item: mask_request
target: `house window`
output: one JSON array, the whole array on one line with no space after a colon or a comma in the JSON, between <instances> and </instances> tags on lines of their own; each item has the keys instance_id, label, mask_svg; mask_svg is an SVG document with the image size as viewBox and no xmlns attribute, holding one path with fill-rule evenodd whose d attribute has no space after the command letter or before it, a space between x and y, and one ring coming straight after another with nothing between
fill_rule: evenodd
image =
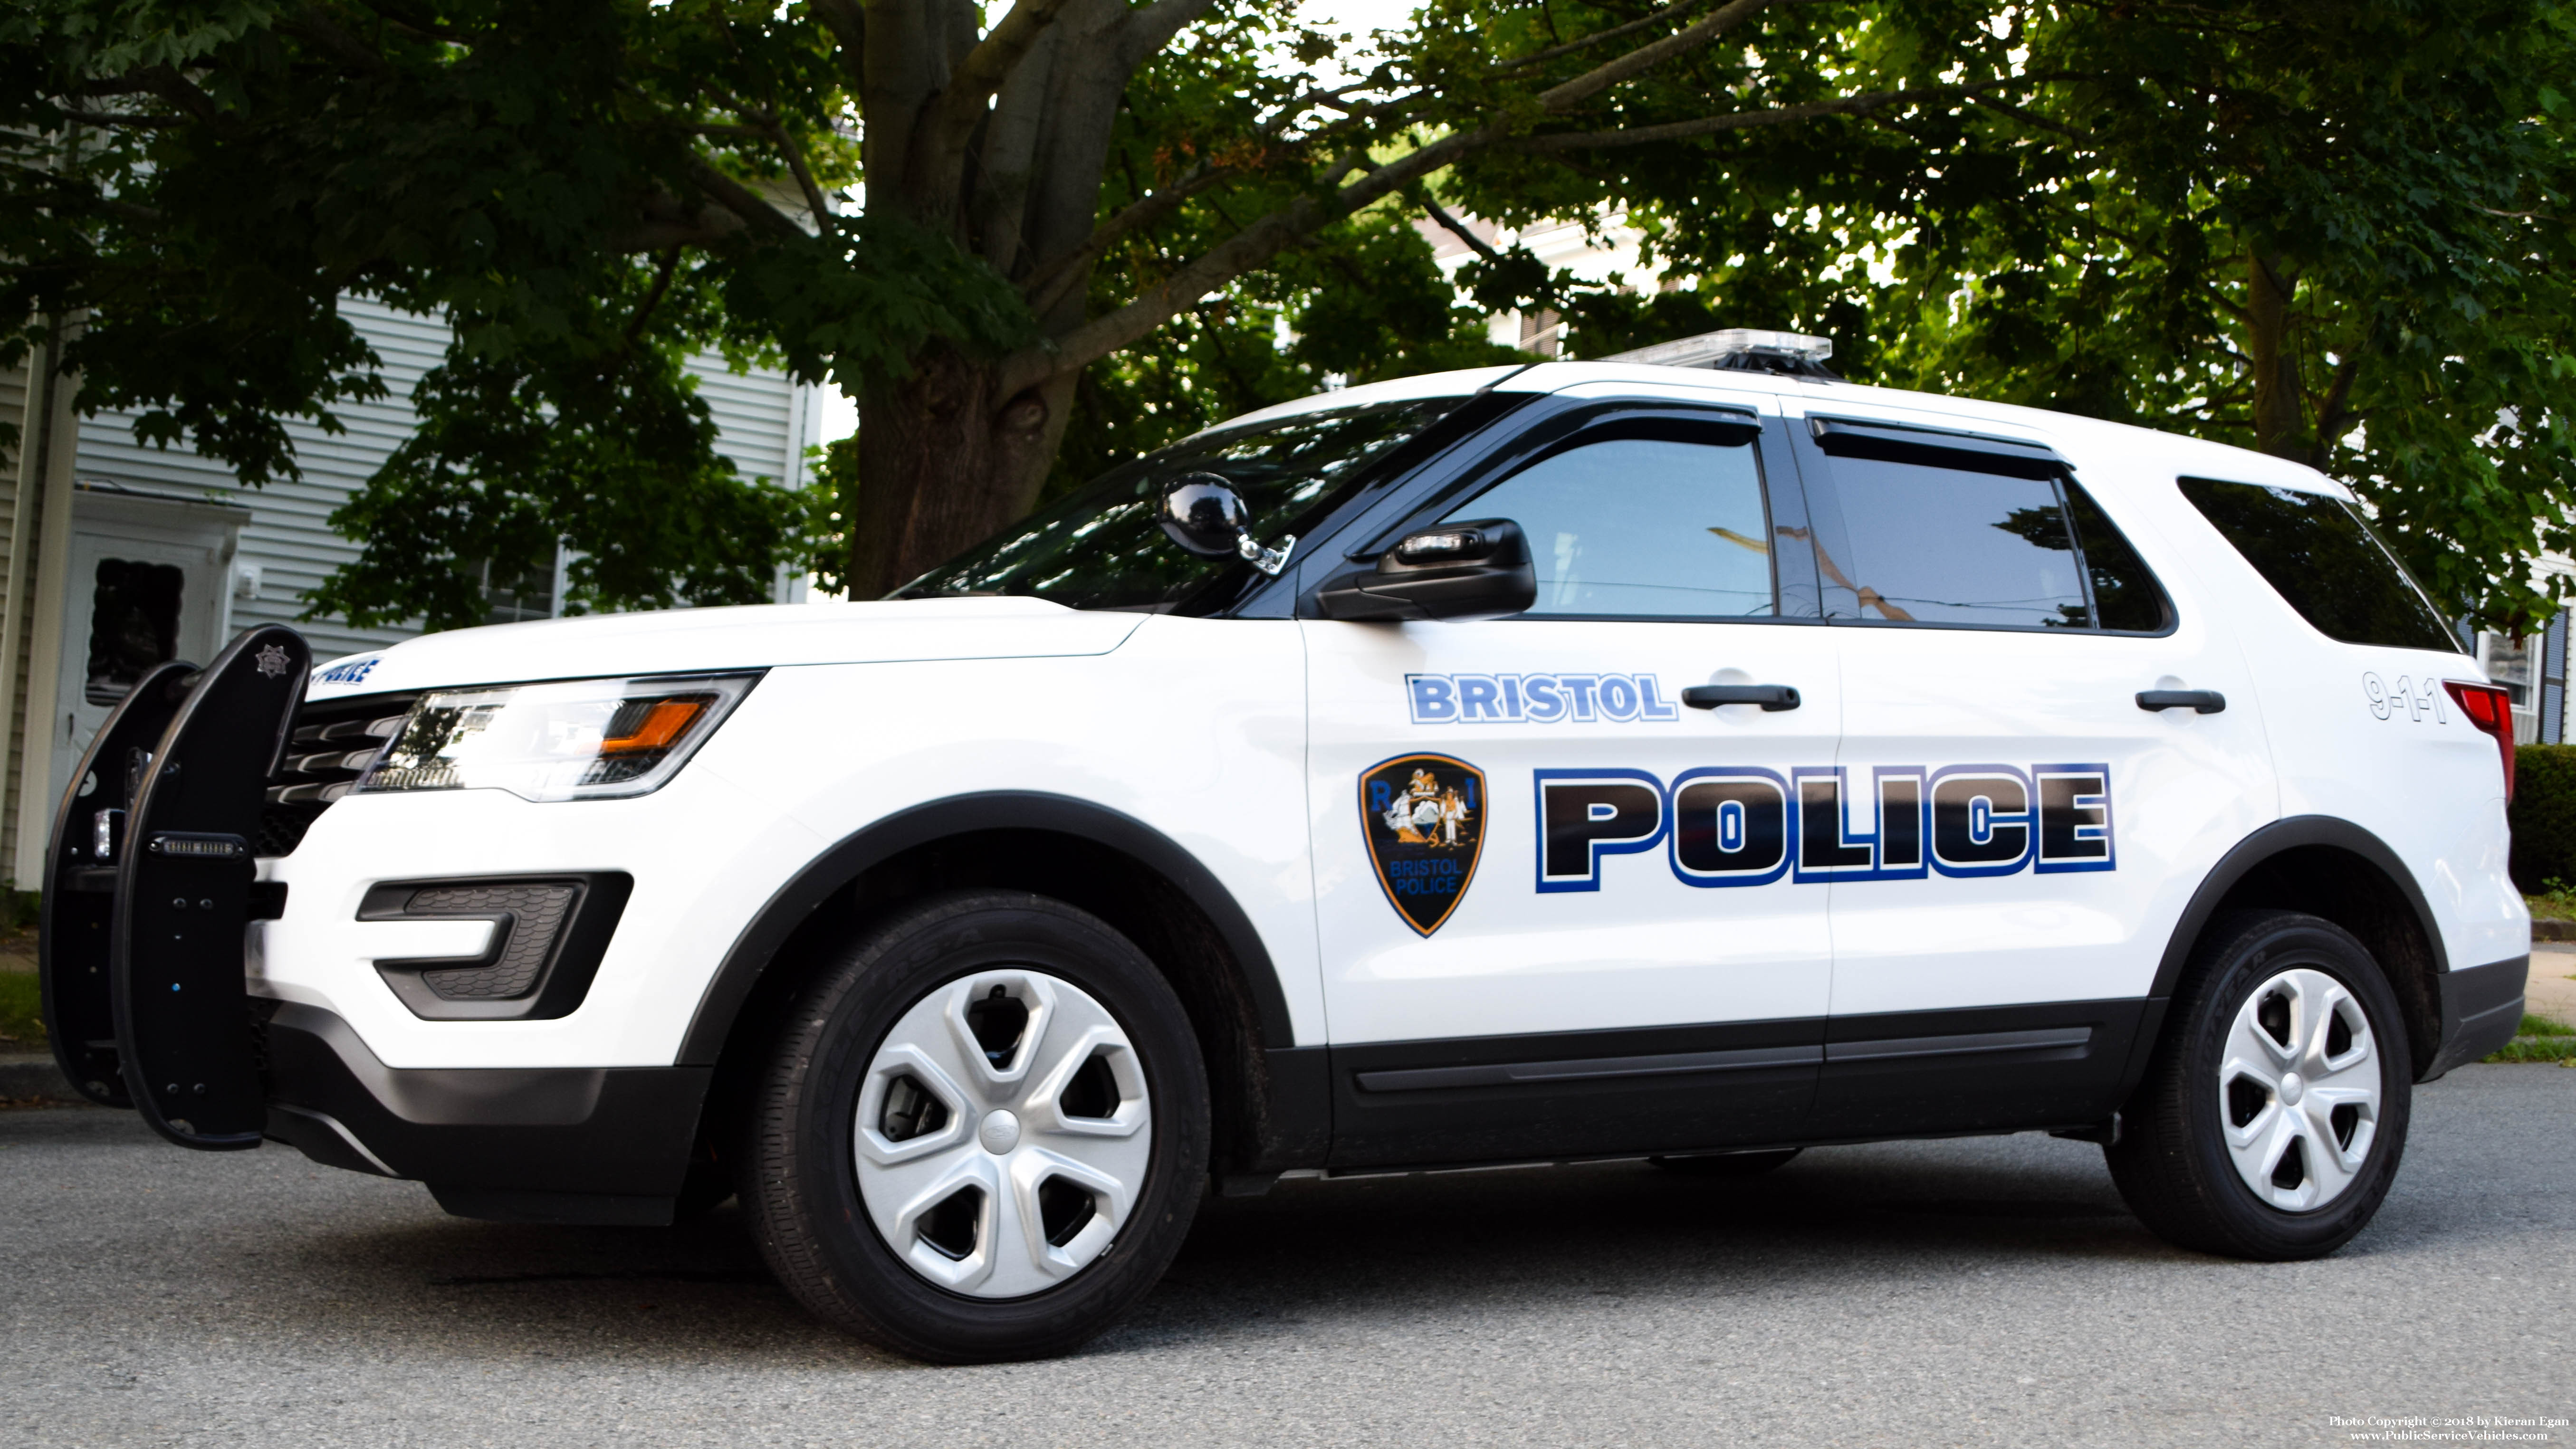
<instances>
[{"instance_id":1,"label":"house window","mask_svg":"<svg viewBox=\"0 0 2576 1449\"><path fill-rule=\"evenodd\" d=\"M103 706L118 704L149 669L176 656L184 575L178 566L109 558L98 562L94 582L84 694L88 703Z\"/></svg>"},{"instance_id":2,"label":"house window","mask_svg":"<svg viewBox=\"0 0 2576 1449\"><path fill-rule=\"evenodd\" d=\"M504 624L556 617L555 583L556 564L551 560L513 576L505 570L497 570L488 559L476 565L487 610L483 623Z\"/></svg>"}]
</instances>

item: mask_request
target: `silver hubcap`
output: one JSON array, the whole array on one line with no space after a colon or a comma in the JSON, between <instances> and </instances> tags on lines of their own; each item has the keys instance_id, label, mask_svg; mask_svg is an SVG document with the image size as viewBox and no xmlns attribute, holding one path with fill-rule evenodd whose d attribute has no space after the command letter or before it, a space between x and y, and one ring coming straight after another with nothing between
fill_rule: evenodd
<instances>
[{"instance_id":1,"label":"silver hubcap","mask_svg":"<svg viewBox=\"0 0 2576 1449\"><path fill-rule=\"evenodd\" d=\"M2240 1008L2228 1036L2219 1076L2222 1123L2230 1155L2243 1181L2262 1200L2283 1210L2302 1211L2323 1206L2347 1190L2370 1152L2381 1100L2380 1066L2366 1016L2351 993L2330 975L2297 967L2265 981Z\"/></svg>"},{"instance_id":2,"label":"silver hubcap","mask_svg":"<svg viewBox=\"0 0 2576 1449\"><path fill-rule=\"evenodd\" d=\"M860 1195L876 1229L914 1271L941 1287L977 1297L1010 1298L1045 1290L1080 1271L1109 1247L1132 1210L1151 1156L1150 1105L1135 1048L1104 1006L1068 981L1025 968L998 968L939 987L903 1016L879 1047L859 1095L854 1132Z\"/></svg>"}]
</instances>

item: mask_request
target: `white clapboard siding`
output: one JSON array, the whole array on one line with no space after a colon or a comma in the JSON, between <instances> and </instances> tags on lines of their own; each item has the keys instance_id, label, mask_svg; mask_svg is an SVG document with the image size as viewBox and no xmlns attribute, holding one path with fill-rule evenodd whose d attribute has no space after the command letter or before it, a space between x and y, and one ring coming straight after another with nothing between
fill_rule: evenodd
<instances>
[{"instance_id":1,"label":"white clapboard siding","mask_svg":"<svg viewBox=\"0 0 2576 1449\"><path fill-rule=\"evenodd\" d=\"M4 573L14 527L18 450L14 448L0 448L0 573ZM18 367L0 370L0 421L17 430L21 448L26 440L27 419L24 414L28 384L27 372L23 364Z\"/></svg>"},{"instance_id":2,"label":"white clapboard siding","mask_svg":"<svg viewBox=\"0 0 2576 1449\"><path fill-rule=\"evenodd\" d=\"M23 366L0 371L0 420L18 429L19 448L0 448L0 588L8 587L7 562L15 525L18 457L27 440L26 400L29 374ZM12 719L0 722L0 735L5 735L5 746L0 746L0 769L5 769L0 788L0 862L14 861L20 765L24 748L23 719L15 717L23 702L27 662L23 650L8 649L5 640L0 643L8 656L3 666L14 675ZM14 878L5 883L15 887Z\"/></svg>"},{"instance_id":3,"label":"white clapboard siding","mask_svg":"<svg viewBox=\"0 0 2576 1449\"><path fill-rule=\"evenodd\" d=\"M334 531L326 521L412 431L416 419L408 399L421 376L441 360L450 337L445 324L364 301L344 299L343 310L378 353L389 395L383 402L342 404L332 409L346 431L333 435L303 421L288 424L303 476L254 488L242 486L225 466L180 447L164 450L136 442L130 414L104 413L81 422L79 476L138 491L217 499L251 509L238 560L261 570L259 599L234 598L231 617L236 628L267 622L291 623L311 637L317 659L389 644L419 631L416 626L359 631L334 618L297 623L306 593L359 552L356 544ZM745 473L799 487L805 480L802 455L812 410L804 390L776 371L732 375L718 358L700 358L692 366L721 431L717 447Z\"/></svg>"}]
</instances>

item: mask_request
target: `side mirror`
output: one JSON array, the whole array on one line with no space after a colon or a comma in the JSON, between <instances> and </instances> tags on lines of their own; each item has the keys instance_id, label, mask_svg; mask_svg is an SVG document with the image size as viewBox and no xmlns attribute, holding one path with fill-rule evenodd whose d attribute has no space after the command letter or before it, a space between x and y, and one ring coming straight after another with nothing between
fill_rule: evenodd
<instances>
[{"instance_id":1,"label":"side mirror","mask_svg":"<svg viewBox=\"0 0 2576 1449\"><path fill-rule=\"evenodd\" d=\"M1349 621L1468 620L1504 617L1526 611L1537 599L1535 575L1524 535L1516 523L1506 518L1450 523L1408 535L1381 554L1374 569L1355 572L1325 583L1317 599L1326 617Z\"/></svg>"},{"instance_id":2,"label":"side mirror","mask_svg":"<svg viewBox=\"0 0 2576 1449\"><path fill-rule=\"evenodd\" d=\"M1187 553L1204 558L1233 558L1249 526L1249 510L1227 480L1213 473L1185 473L1166 488L1158 520L1164 532Z\"/></svg>"},{"instance_id":3,"label":"side mirror","mask_svg":"<svg viewBox=\"0 0 2576 1449\"><path fill-rule=\"evenodd\" d=\"M1291 534L1275 548L1267 548L1251 537L1249 510L1227 479L1217 474L1201 472L1182 475L1165 488L1157 521L1167 536L1186 552L1201 558L1242 558L1264 573L1274 577L1283 570L1297 539Z\"/></svg>"}]
</instances>

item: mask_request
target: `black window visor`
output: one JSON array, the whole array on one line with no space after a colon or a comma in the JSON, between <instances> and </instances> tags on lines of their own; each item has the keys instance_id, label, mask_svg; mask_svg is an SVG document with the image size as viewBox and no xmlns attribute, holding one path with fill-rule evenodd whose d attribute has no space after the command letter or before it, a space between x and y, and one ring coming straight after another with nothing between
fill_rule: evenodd
<instances>
[{"instance_id":1,"label":"black window visor","mask_svg":"<svg viewBox=\"0 0 2576 1449\"><path fill-rule=\"evenodd\" d=\"M2064 460L2047 446L2016 440L1874 422L1811 416L1807 424L1819 448L1827 454L1937 467L1963 468L2031 479L2059 477L2072 472Z\"/></svg>"}]
</instances>

